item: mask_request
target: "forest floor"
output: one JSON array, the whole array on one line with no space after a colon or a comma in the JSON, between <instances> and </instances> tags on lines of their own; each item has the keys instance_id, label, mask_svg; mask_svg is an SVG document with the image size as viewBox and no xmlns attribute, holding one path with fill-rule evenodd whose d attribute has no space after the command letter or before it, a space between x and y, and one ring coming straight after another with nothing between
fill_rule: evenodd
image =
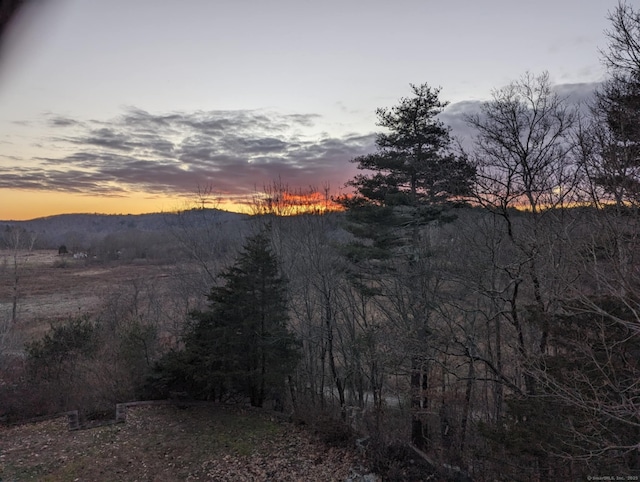
<instances>
[{"instance_id":1,"label":"forest floor","mask_svg":"<svg viewBox=\"0 0 640 482\"><path fill-rule=\"evenodd\" d=\"M10 427L0 427L0 480L7 481L161 481L343 481L354 475L354 469L362 473L360 457L352 448L327 445L305 428L278 419L264 412L218 406L200 406L181 409L173 406L141 406L128 408L126 423L69 432L66 417L47 421Z\"/></svg>"}]
</instances>

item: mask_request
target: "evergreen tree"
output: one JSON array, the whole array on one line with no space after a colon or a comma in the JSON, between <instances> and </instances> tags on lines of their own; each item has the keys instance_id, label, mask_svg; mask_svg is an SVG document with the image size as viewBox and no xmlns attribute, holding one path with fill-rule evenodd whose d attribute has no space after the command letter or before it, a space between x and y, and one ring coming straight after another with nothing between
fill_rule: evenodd
<instances>
[{"instance_id":1,"label":"evergreen tree","mask_svg":"<svg viewBox=\"0 0 640 482\"><path fill-rule=\"evenodd\" d=\"M439 90L424 84L419 86L412 85L413 97L402 99L394 108L377 110L378 125L386 130L377 136L377 152L353 159L360 169L370 173L358 175L348 183L356 191L352 197L345 197L340 201L348 210L349 228L358 240L349 247L347 255L357 264L353 278L358 287L370 294L383 294L393 300L390 305L399 307L392 322L407 329L402 351L411 353L412 439L417 446L423 448L427 446L429 431L423 416L429 409L428 391L431 387L428 378L430 354L428 341L430 337L429 314L434 304L433 296L434 290L433 273L427 260L429 249L421 227L433 222L442 222L454 219L444 211L457 203L470 192L475 173L474 167L464 157L455 155L452 150L449 129L437 117L448 104L439 100ZM393 276L394 282L385 284L393 287L391 292L384 292L385 286L379 281L386 276Z\"/></svg>"},{"instance_id":2,"label":"evergreen tree","mask_svg":"<svg viewBox=\"0 0 640 482\"><path fill-rule=\"evenodd\" d=\"M436 118L448 104L439 100L440 89L433 89L425 83L419 86L411 85L413 97L401 99L398 105L388 109L377 109L378 125L387 130L377 135L377 152L356 158L351 161L358 164L358 169L370 172L366 174L359 174L346 184L355 190L353 197L345 197L340 201L349 211L349 218L353 223L351 231L358 237L371 240L369 247L363 255L367 257L382 258L389 256L392 249L407 244L406 227L416 227L434 220L444 220L443 210L470 192L475 170L465 157L455 155L451 148L450 129Z\"/></svg>"},{"instance_id":3,"label":"evergreen tree","mask_svg":"<svg viewBox=\"0 0 640 482\"><path fill-rule=\"evenodd\" d=\"M424 84L419 86L411 85L414 97L401 99L398 105L390 109L377 109L378 125L388 131L378 134L376 141L378 152L356 158L352 162L358 163L358 169L373 171L373 175L358 175L347 184L357 189L356 200L383 206L439 206L453 197L468 194L473 174L473 168L464 158L454 155L451 151L450 129L436 118L448 104L439 100L440 89L434 89Z\"/></svg>"},{"instance_id":4,"label":"evergreen tree","mask_svg":"<svg viewBox=\"0 0 640 482\"><path fill-rule=\"evenodd\" d=\"M248 396L253 407L262 405L269 390L278 390L283 383L287 373L292 370L297 358L297 345L294 337L287 328L288 319L286 281L280 274L277 259L270 249L268 233L263 231L249 239L233 265L220 275L226 282L221 286L213 287L209 296L210 310L192 313L190 323L184 338L184 352L174 354L164 362L162 370L168 377L170 385L176 386L177 381L182 379L182 387L198 398L210 399L221 398L226 395L239 395Z\"/></svg>"}]
</instances>

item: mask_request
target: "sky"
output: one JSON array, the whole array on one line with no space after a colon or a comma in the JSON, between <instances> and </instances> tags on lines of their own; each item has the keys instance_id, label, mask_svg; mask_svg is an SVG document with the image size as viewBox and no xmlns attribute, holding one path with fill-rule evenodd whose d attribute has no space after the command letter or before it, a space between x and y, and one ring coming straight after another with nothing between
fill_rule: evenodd
<instances>
[{"instance_id":1,"label":"sky","mask_svg":"<svg viewBox=\"0 0 640 482\"><path fill-rule=\"evenodd\" d=\"M463 141L473 136L462 119L497 89L529 72L537 74L547 71L560 92L572 98L584 98L606 76L599 50L606 50L607 13L615 8L618 0L538 0L530 3L507 0L330 0L315 2L296 0L110 0L32 0L11 24L0 49L0 220L25 219L64 213L136 213L170 211L186 207L199 191L213 190L222 208L239 210L255 193L276 180L294 190L329 189L334 193L344 192L344 184L358 172L351 159L375 150L376 108L391 107L410 92L410 84L427 84L441 89L440 99L451 103L441 117Z\"/></svg>"}]
</instances>

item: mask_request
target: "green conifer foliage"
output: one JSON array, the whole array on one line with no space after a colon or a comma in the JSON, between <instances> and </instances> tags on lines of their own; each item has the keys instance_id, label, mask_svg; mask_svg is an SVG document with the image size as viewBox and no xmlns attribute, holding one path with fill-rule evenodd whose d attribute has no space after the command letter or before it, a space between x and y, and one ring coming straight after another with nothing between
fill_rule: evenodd
<instances>
[{"instance_id":1,"label":"green conifer foliage","mask_svg":"<svg viewBox=\"0 0 640 482\"><path fill-rule=\"evenodd\" d=\"M347 209L348 228L357 239L346 250L346 255L354 263L350 268L354 284L365 293L387 297L395 307L405 304L409 309L392 314L389 321L407 328L406 345L401 349L411 357L412 442L420 448L428 447L429 429L421 416L432 408L428 394L432 384L428 379L430 354L428 340L430 336L429 311L434 304L433 272L429 265L430 249L425 226L431 223L441 223L453 220L450 208L462 203L464 197L470 193L476 169L465 157L454 154L449 129L437 117L448 104L439 100L440 91L424 84L419 86L411 85L413 96L401 99L397 105L389 109L377 109L378 125L385 130L376 136L377 152L352 159L364 173L356 176L346 184L354 189L354 195L340 200ZM385 279L391 282L379 284L380 279Z\"/></svg>"},{"instance_id":2,"label":"green conifer foliage","mask_svg":"<svg viewBox=\"0 0 640 482\"><path fill-rule=\"evenodd\" d=\"M418 226L435 220L447 221L443 211L469 194L475 174L474 166L463 156L456 155L451 148L450 129L437 118L448 103L439 100L440 90L424 84L418 86L410 85L414 96L401 99L397 105L389 109L377 109L378 125L384 129L376 138L377 152L355 158L351 162L357 163L359 169L368 172L356 175L347 185L355 189L354 195L340 200L349 212L349 219L353 223L351 230L357 238L371 240L354 247L353 256L381 259L389 255L389 250L411 243L406 228Z\"/></svg>"},{"instance_id":3,"label":"green conifer foliage","mask_svg":"<svg viewBox=\"0 0 640 482\"><path fill-rule=\"evenodd\" d=\"M213 287L209 296L210 308L205 311L192 313L190 324L184 337L184 352L172 354L169 360L165 360L165 372L170 372L170 385L187 390L193 397L207 399L221 399L227 396L249 397L252 406L262 406L268 394L280 390L288 373L294 368L297 357L297 345L294 335L288 330L287 283L280 273L277 260L270 247L268 232L262 232L248 239L243 249L232 266L222 272L223 285ZM181 377L183 384L178 383Z\"/></svg>"}]
</instances>

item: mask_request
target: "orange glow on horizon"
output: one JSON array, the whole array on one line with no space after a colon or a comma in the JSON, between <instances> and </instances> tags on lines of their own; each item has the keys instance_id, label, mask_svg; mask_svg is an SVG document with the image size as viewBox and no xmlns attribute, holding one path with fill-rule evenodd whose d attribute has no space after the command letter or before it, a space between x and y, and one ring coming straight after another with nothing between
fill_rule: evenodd
<instances>
[{"instance_id":1,"label":"orange glow on horizon","mask_svg":"<svg viewBox=\"0 0 640 482\"><path fill-rule=\"evenodd\" d=\"M268 192L258 194L247 206L251 214L273 214L287 216L305 214L314 214L343 211L344 207L333 200L333 198L326 193L322 193L318 191L293 191L283 190L270 193Z\"/></svg>"},{"instance_id":2,"label":"orange glow on horizon","mask_svg":"<svg viewBox=\"0 0 640 482\"><path fill-rule=\"evenodd\" d=\"M43 217L64 214L92 213L105 214L138 214L176 210L182 199L178 197L153 197L146 193L130 193L126 197L106 196L90 196L74 193L65 193L6 189L0 191L0 220L28 220Z\"/></svg>"},{"instance_id":3,"label":"orange glow on horizon","mask_svg":"<svg viewBox=\"0 0 640 482\"><path fill-rule=\"evenodd\" d=\"M141 214L179 211L201 206L246 214L256 214L263 211L267 197L264 193L251 196L228 196L213 194L205 202L199 201L195 195L169 196L153 196L148 193L130 193L125 196L92 196L75 193L60 193L56 192L0 189L0 221L19 221L64 214L94 213L99 214ZM304 193L292 193L284 192L271 202L287 208L283 215L339 211L344 208L320 192Z\"/></svg>"},{"instance_id":4,"label":"orange glow on horizon","mask_svg":"<svg viewBox=\"0 0 640 482\"><path fill-rule=\"evenodd\" d=\"M106 196L89 196L76 193L60 193L54 192L0 189L0 221L21 221L62 214L131 214L166 213L182 211L200 207L211 208L245 214L272 214L286 216L314 213L338 212L344 210L343 206L334 201L333 197L318 191L290 191L284 190L270 193L264 192L251 195L220 195L214 192L204 200L195 195L153 196L148 193L129 193L126 197ZM550 204L540 203L537 207L542 211L556 207L569 208L594 206L603 207L614 202L602 202L596 205L591 201L567 201L559 204ZM527 203L512 202L508 207L525 212L532 210ZM471 206L480 206L486 203L468 201ZM350 197L350 194L343 194L339 197ZM491 200L486 198L485 202L491 205Z\"/></svg>"}]
</instances>

